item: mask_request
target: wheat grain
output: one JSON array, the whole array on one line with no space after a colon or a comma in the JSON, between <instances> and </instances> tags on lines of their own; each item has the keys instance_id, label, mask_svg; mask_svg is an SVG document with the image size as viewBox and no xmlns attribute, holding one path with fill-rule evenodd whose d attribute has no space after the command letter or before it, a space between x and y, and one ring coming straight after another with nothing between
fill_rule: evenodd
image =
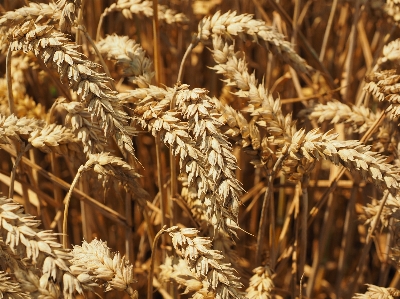
<instances>
[{"instance_id":1,"label":"wheat grain","mask_svg":"<svg viewBox=\"0 0 400 299\"><path fill-rule=\"evenodd\" d=\"M21 288L17 282L10 281L11 277L2 271L0 271L0 298L21 299L26 299L30 298L29 294L25 292L22 292Z\"/></svg>"}]
</instances>

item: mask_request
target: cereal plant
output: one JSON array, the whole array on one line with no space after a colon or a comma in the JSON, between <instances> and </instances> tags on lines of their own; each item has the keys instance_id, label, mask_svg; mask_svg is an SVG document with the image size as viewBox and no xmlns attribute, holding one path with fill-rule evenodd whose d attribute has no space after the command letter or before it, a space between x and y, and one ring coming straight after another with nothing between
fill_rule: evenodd
<instances>
[{"instance_id":1,"label":"cereal plant","mask_svg":"<svg viewBox=\"0 0 400 299\"><path fill-rule=\"evenodd\" d=\"M282 0L2 0L0 7L0 298L24 299L93 298L169 299L372 298L400 298L400 134L398 121L400 114L400 2L394 0L348 1Z\"/></svg>"}]
</instances>

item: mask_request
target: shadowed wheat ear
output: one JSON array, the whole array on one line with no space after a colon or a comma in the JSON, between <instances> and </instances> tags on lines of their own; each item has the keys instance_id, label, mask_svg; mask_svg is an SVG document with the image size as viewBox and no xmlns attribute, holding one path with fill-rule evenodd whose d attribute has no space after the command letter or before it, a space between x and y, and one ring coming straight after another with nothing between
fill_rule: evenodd
<instances>
[{"instance_id":1,"label":"shadowed wheat ear","mask_svg":"<svg viewBox=\"0 0 400 299\"><path fill-rule=\"evenodd\" d=\"M132 133L129 123L129 117L123 110L114 91L107 86L112 79L95 70L98 65L86 59L83 54L76 51L77 46L69 41L66 35L52 30L51 26L36 26L31 22L26 22L20 28L15 30L13 35L14 39L11 44L12 50L22 50L25 52L31 51L46 64L51 63L56 66L62 80L67 80L71 89L77 92L77 94L82 96L84 102L92 116L96 118L102 128L105 135L113 134L122 151L126 150L134 156L134 150L131 139Z\"/></svg>"},{"instance_id":2,"label":"shadowed wheat ear","mask_svg":"<svg viewBox=\"0 0 400 299\"><path fill-rule=\"evenodd\" d=\"M147 87L149 86L154 75L152 61L146 57L146 53L141 46L134 41L126 36L110 35L96 43L101 54L111 60L115 60L117 65L122 68L124 77L128 77L128 81L141 87Z\"/></svg>"},{"instance_id":3,"label":"shadowed wheat ear","mask_svg":"<svg viewBox=\"0 0 400 299\"><path fill-rule=\"evenodd\" d=\"M0 271L0 298L13 299L26 299L31 298L29 294L26 292L22 292L21 288L19 284L19 283L12 281L10 276L2 271Z\"/></svg>"},{"instance_id":4,"label":"shadowed wheat ear","mask_svg":"<svg viewBox=\"0 0 400 299\"><path fill-rule=\"evenodd\" d=\"M254 275L250 279L249 287L246 290L246 298L253 299L272 299L272 291L274 287L274 284L272 280L272 273L271 269L267 266L263 267L258 267L253 270Z\"/></svg>"}]
</instances>

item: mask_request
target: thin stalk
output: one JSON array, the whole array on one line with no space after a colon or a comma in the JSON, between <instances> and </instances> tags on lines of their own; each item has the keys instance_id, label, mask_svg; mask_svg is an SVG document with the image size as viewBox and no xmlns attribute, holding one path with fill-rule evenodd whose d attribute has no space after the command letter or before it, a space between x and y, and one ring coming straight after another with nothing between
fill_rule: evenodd
<instances>
[{"instance_id":1,"label":"thin stalk","mask_svg":"<svg viewBox=\"0 0 400 299\"><path fill-rule=\"evenodd\" d=\"M273 194L273 181L276 173L278 169L286 157L286 154L282 154L276 162L272 170L268 175L268 184L267 189L264 196L259 227L257 238L256 259L255 258L256 265L260 265L261 262L262 246L263 241L267 224L267 219L268 203L270 198Z\"/></svg>"},{"instance_id":2,"label":"thin stalk","mask_svg":"<svg viewBox=\"0 0 400 299\"><path fill-rule=\"evenodd\" d=\"M323 40L319 57L319 60L322 61L324 60L326 49L330 33L332 25L338 2L338 0L333 0L332 6L329 17Z\"/></svg>"},{"instance_id":3,"label":"thin stalk","mask_svg":"<svg viewBox=\"0 0 400 299\"><path fill-rule=\"evenodd\" d=\"M380 221L380 217L382 213L385 204L389 195L389 191L385 189L383 197L379 206L379 209L377 213L372 221L371 226L368 232L367 238L362 251L356 271L353 282L351 285L350 290L350 294L354 294L356 287L357 287L359 278L365 264L365 260L370 249L372 242L373 238L373 234L377 227Z\"/></svg>"},{"instance_id":4,"label":"thin stalk","mask_svg":"<svg viewBox=\"0 0 400 299\"><path fill-rule=\"evenodd\" d=\"M163 174L162 168L161 157L162 153L161 148L161 143L160 139L161 137L159 132L157 132L156 139L155 138L156 154L157 167L158 181L160 198L161 220L161 226L165 226L165 218L166 210L164 205L164 201L165 195L163 182L162 178ZM163 245L165 245L165 240L163 237ZM163 251L163 259L164 257L164 249Z\"/></svg>"},{"instance_id":5,"label":"thin stalk","mask_svg":"<svg viewBox=\"0 0 400 299\"><path fill-rule=\"evenodd\" d=\"M344 95L344 99L345 101L349 101L348 96L349 98L350 92L349 94L350 89L349 87L351 83L353 68L353 60L354 62L353 55L356 47L357 35L357 24L359 19L360 13L360 4L359 0L357 0L355 6L355 12L349 39L350 41L349 49L347 55L344 72L346 74L345 77L345 81L343 85L346 86Z\"/></svg>"},{"instance_id":6,"label":"thin stalk","mask_svg":"<svg viewBox=\"0 0 400 299\"><path fill-rule=\"evenodd\" d=\"M184 65L187 58L191 51L196 47L200 40L199 40L197 36L194 36L191 43L185 52L181 62L178 74L177 83L180 84L182 79Z\"/></svg>"},{"instance_id":7,"label":"thin stalk","mask_svg":"<svg viewBox=\"0 0 400 299\"><path fill-rule=\"evenodd\" d=\"M68 210L70 202L71 195L73 190L79 179L83 171L87 170L86 169L84 165L81 165L78 170L76 175L64 200L64 205L65 205L64 209L63 228L63 248L67 248L67 226Z\"/></svg>"},{"instance_id":8,"label":"thin stalk","mask_svg":"<svg viewBox=\"0 0 400 299\"><path fill-rule=\"evenodd\" d=\"M100 32L105 16L107 16L107 14L105 10L101 15L99 21L97 28L96 35L96 42L98 42L100 38Z\"/></svg>"},{"instance_id":9,"label":"thin stalk","mask_svg":"<svg viewBox=\"0 0 400 299\"><path fill-rule=\"evenodd\" d=\"M87 40L88 40L92 47L95 51L106 74L109 78L112 78L109 70L101 54L96 45L88 33L86 29L83 25L79 25L77 28L84 33L85 36ZM111 87L115 90L116 90L116 87L113 80L110 80Z\"/></svg>"},{"instance_id":10,"label":"thin stalk","mask_svg":"<svg viewBox=\"0 0 400 299\"><path fill-rule=\"evenodd\" d=\"M159 85L161 82L161 73L160 67L161 69L160 60L160 45L159 30L158 9L158 0L153 0L153 30L154 50L154 59L155 73L156 85Z\"/></svg>"},{"instance_id":11,"label":"thin stalk","mask_svg":"<svg viewBox=\"0 0 400 299\"><path fill-rule=\"evenodd\" d=\"M302 191L301 214L300 223L301 221L301 237L300 252L301 254L299 260L298 274L300 274L304 273L304 268L306 260L307 246L307 227L308 205L308 187L309 177L306 173L303 177L301 184ZM300 286L300 291L301 289L301 284Z\"/></svg>"},{"instance_id":12,"label":"thin stalk","mask_svg":"<svg viewBox=\"0 0 400 299\"><path fill-rule=\"evenodd\" d=\"M10 180L9 193L9 198L13 198L14 192L14 183L16 174L16 170L25 152L29 150L31 146L31 144L28 144L26 147L24 143L21 143L21 147L19 153L17 154L15 162L11 172Z\"/></svg>"},{"instance_id":13,"label":"thin stalk","mask_svg":"<svg viewBox=\"0 0 400 299\"><path fill-rule=\"evenodd\" d=\"M155 256L156 258L155 252L156 246L159 239L163 234L165 231L166 226L163 226L161 230L156 235L152 244L152 249L151 260L148 278L147 298L147 299L151 299L152 298L153 288L153 282L152 284L154 272Z\"/></svg>"},{"instance_id":14,"label":"thin stalk","mask_svg":"<svg viewBox=\"0 0 400 299\"><path fill-rule=\"evenodd\" d=\"M10 112L10 114L14 114L15 112L14 101L12 89L11 67L11 63L12 55L11 44L8 48L8 50L6 58L6 73L7 87L8 101Z\"/></svg>"}]
</instances>

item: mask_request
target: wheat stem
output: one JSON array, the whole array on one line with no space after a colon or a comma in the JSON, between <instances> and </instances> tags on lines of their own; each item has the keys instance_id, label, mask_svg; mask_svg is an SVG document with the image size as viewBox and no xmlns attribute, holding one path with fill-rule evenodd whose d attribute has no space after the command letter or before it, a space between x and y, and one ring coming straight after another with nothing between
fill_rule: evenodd
<instances>
[{"instance_id":1,"label":"wheat stem","mask_svg":"<svg viewBox=\"0 0 400 299\"><path fill-rule=\"evenodd\" d=\"M304 273L304 267L306 262L307 248L307 227L308 205L308 191L309 175L307 174L306 173L303 177L301 184L302 192L302 196L301 219L300 218L301 226L301 239L300 252L301 254L299 260L298 273ZM302 287L300 284L300 289L301 291Z\"/></svg>"},{"instance_id":2,"label":"wheat stem","mask_svg":"<svg viewBox=\"0 0 400 299\"><path fill-rule=\"evenodd\" d=\"M269 201L271 196L273 196L273 181L276 173L278 169L281 165L286 157L286 154L282 153L282 154L276 162L272 170L268 175L268 185L264 196L262 208L261 212L260 221L257 238L257 242L255 262L256 265L260 265L261 261L262 245L265 233L267 222L267 210Z\"/></svg>"},{"instance_id":3,"label":"wheat stem","mask_svg":"<svg viewBox=\"0 0 400 299\"><path fill-rule=\"evenodd\" d=\"M12 88L11 69L12 49L11 44L8 48L8 50L6 58L6 70L7 88L8 102L9 104L10 114L14 114L15 109L14 106L14 101Z\"/></svg>"},{"instance_id":4,"label":"wheat stem","mask_svg":"<svg viewBox=\"0 0 400 299\"><path fill-rule=\"evenodd\" d=\"M109 78L112 78L109 70L100 52L95 43L90 36L87 31L85 26L81 25L80 25L76 28L83 32L86 38L89 42L93 48L97 55L104 70L106 74ZM109 82L114 91L116 88L115 84L113 80L109 80Z\"/></svg>"},{"instance_id":5,"label":"wheat stem","mask_svg":"<svg viewBox=\"0 0 400 299\"><path fill-rule=\"evenodd\" d=\"M156 85L158 86L161 82L161 75L160 71L161 66L160 61L160 47L159 30L158 9L158 0L153 0L153 33L154 53L154 59L155 73Z\"/></svg>"},{"instance_id":6,"label":"wheat stem","mask_svg":"<svg viewBox=\"0 0 400 299\"><path fill-rule=\"evenodd\" d=\"M8 198L13 198L14 192L14 183L16 174L16 170L24 154L31 148L31 144L28 144L27 146L22 142L21 144L20 151L19 151L13 166L11 173L10 179L9 194Z\"/></svg>"},{"instance_id":7,"label":"wheat stem","mask_svg":"<svg viewBox=\"0 0 400 299\"><path fill-rule=\"evenodd\" d=\"M147 295L147 299L151 299L152 298L153 288L153 283L154 267L155 259L156 255L155 254L157 243L159 239L163 234L166 230L166 226L164 225L160 231L158 232L154 238L152 245L152 250L150 266L148 277Z\"/></svg>"},{"instance_id":8,"label":"wheat stem","mask_svg":"<svg viewBox=\"0 0 400 299\"><path fill-rule=\"evenodd\" d=\"M65 205L64 209L63 228L63 248L67 248L67 228L68 214L68 210L72 193L81 175L86 169L85 165L81 165L78 170L66 196L64 200L64 205Z\"/></svg>"},{"instance_id":9,"label":"wheat stem","mask_svg":"<svg viewBox=\"0 0 400 299\"><path fill-rule=\"evenodd\" d=\"M177 80L177 83L180 84L182 79L183 71L186 60L190 53L197 45L200 41L200 39L196 36L198 35L194 35L191 43L186 50L180 64Z\"/></svg>"}]
</instances>

